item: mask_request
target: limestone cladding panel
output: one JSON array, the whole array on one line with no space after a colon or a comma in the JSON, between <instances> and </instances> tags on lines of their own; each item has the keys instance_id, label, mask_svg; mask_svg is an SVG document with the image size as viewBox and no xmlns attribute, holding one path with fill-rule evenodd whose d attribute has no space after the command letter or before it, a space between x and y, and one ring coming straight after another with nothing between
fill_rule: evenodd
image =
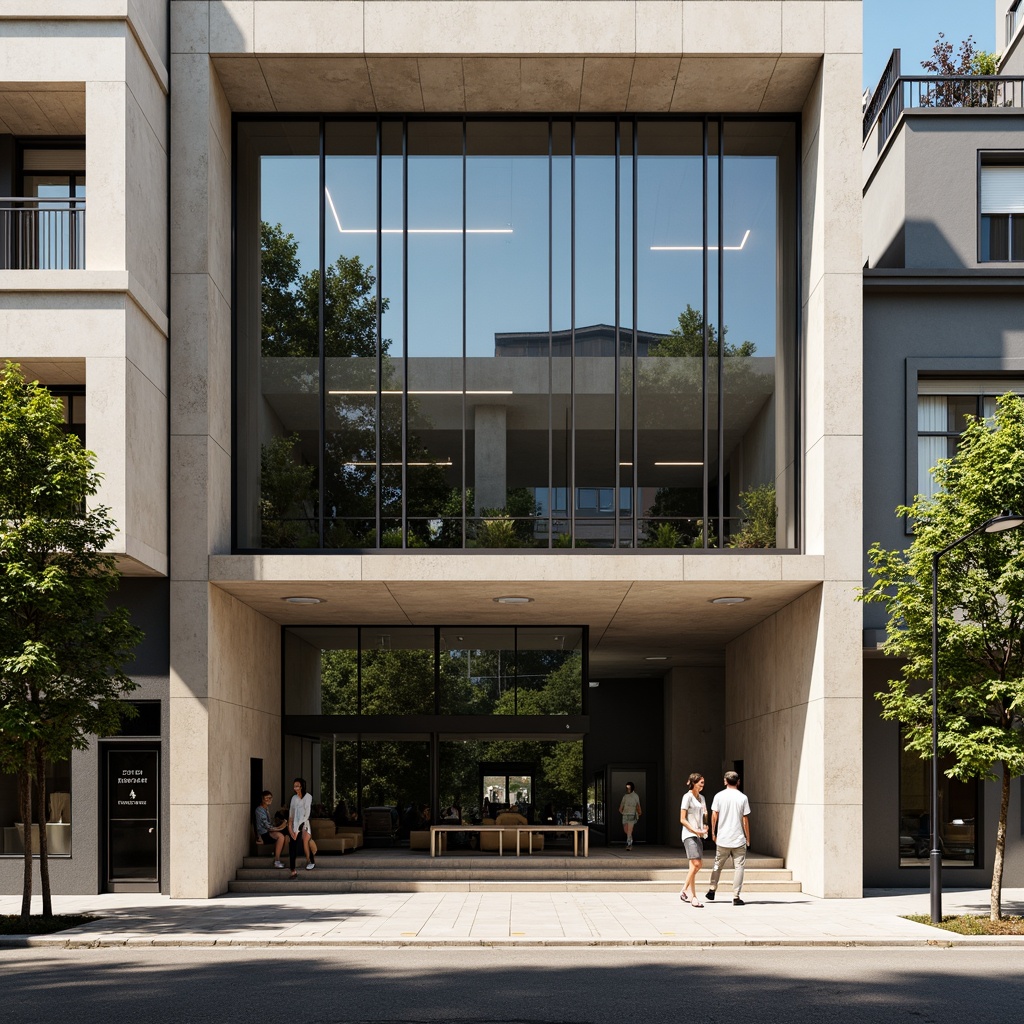
<instances>
[{"instance_id":1,"label":"limestone cladding panel","mask_svg":"<svg viewBox=\"0 0 1024 1024\"><path fill-rule=\"evenodd\" d=\"M249 758L263 757L265 773L275 779L280 773L280 627L228 595L211 586L207 591L209 614L209 793L211 818L220 822L212 831L209 859L209 890L222 893L248 849L249 837Z\"/></svg>"},{"instance_id":2,"label":"limestone cladding panel","mask_svg":"<svg viewBox=\"0 0 1024 1024\"><path fill-rule=\"evenodd\" d=\"M126 360L125 428L126 516L120 526L125 538L124 547L127 554L163 573L168 571L167 556L168 527L167 518L168 449L167 440L167 395L138 367Z\"/></svg>"},{"instance_id":3,"label":"limestone cladding panel","mask_svg":"<svg viewBox=\"0 0 1024 1024\"><path fill-rule=\"evenodd\" d=\"M843 843L826 846L814 836L820 833L820 826L803 827L817 814L820 819L834 808L860 807L861 719L859 656L848 637L858 638L859 609L847 587L825 582L726 646L726 760L743 760L758 847L784 857L808 890L818 895L860 894L860 825Z\"/></svg>"},{"instance_id":4,"label":"limestone cladding panel","mask_svg":"<svg viewBox=\"0 0 1024 1024\"><path fill-rule=\"evenodd\" d=\"M86 267L91 270L121 270L127 268L127 237L126 208L128 183L127 178L127 85L122 81L88 82L86 86L86 171L89 192L87 210L88 229L86 233Z\"/></svg>"}]
</instances>

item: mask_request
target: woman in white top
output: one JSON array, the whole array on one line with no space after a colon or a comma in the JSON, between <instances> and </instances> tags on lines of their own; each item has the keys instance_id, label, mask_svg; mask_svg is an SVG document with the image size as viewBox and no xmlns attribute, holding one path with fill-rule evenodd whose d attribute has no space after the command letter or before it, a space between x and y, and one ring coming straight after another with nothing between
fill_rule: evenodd
<instances>
[{"instance_id":1,"label":"woman in white top","mask_svg":"<svg viewBox=\"0 0 1024 1024\"><path fill-rule=\"evenodd\" d=\"M704 777L698 773L691 773L687 779L688 790L681 802L680 818L683 844L689 861L689 869L679 898L694 907L700 908L704 905L697 899L695 888L696 877L703 864L703 840L708 831L706 824L706 805L701 793L705 784Z\"/></svg>"},{"instance_id":2,"label":"woman in white top","mask_svg":"<svg viewBox=\"0 0 1024 1024\"><path fill-rule=\"evenodd\" d=\"M294 794L290 803L288 825L289 844L290 878L297 878L296 860L301 842L307 862L305 870L312 870L315 866L315 858L310 849L311 835L309 822L311 807L311 796L307 793L305 780L297 777L293 783Z\"/></svg>"},{"instance_id":3,"label":"woman in white top","mask_svg":"<svg viewBox=\"0 0 1024 1024\"><path fill-rule=\"evenodd\" d=\"M633 844L633 833L634 827L642 813L639 796L634 792L634 785L631 781L626 783L626 791L620 802L619 812L622 816L623 829L626 837L626 849L631 851Z\"/></svg>"}]
</instances>

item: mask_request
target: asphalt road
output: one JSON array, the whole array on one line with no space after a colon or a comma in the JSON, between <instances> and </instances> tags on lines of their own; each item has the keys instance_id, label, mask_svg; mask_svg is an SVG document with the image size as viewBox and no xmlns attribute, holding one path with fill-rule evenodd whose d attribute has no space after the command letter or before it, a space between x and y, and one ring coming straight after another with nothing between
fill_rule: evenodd
<instances>
[{"instance_id":1,"label":"asphalt road","mask_svg":"<svg viewBox=\"0 0 1024 1024\"><path fill-rule=\"evenodd\" d=\"M377 1024L448 1021L469 1024L634 1024L724 1024L870 1022L924 1024L1007 1022L1020 1019L1024 1002L1024 950L1017 948L966 949L946 948L723 948L713 949L550 948L244 949L193 948L107 948L88 950L23 949L0 952L0 1020L14 1024L93 1024L290 1021L302 1024L373 1022Z\"/></svg>"}]
</instances>

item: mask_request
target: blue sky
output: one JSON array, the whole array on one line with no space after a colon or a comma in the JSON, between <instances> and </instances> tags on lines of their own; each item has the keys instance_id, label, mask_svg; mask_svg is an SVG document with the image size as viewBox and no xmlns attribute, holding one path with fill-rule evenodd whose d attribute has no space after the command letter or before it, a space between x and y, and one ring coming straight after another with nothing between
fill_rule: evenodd
<instances>
[{"instance_id":1,"label":"blue sky","mask_svg":"<svg viewBox=\"0 0 1024 1024\"><path fill-rule=\"evenodd\" d=\"M968 35L972 35L978 48L988 51L997 50L995 39L995 6L993 0L863 0L864 18L864 86L873 88L884 68L892 49L900 48L903 74L924 73L920 67L920 61L929 57L934 43L940 31L957 46Z\"/></svg>"}]
</instances>

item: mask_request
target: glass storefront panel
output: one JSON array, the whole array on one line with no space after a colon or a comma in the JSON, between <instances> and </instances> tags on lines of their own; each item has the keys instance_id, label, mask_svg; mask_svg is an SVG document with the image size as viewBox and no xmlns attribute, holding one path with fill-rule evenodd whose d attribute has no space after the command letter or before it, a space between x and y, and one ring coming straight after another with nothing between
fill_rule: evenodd
<instances>
[{"instance_id":1,"label":"glass storefront panel","mask_svg":"<svg viewBox=\"0 0 1024 1024\"><path fill-rule=\"evenodd\" d=\"M977 867L980 863L980 852L978 848L980 792L980 783L976 780L963 782L945 777L945 773L953 764L951 757L941 757L940 762L939 797L939 844L943 867ZM899 853L901 867L928 867L932 845L931 792L931 761L903 749L901 742L900 783Z\"/></svg>"},{"instance_id":2,"label":"glass storefront panel","mask_svg":"<svg viewBox=\"0 0 1024 1024\"><path fill-rule=\"evenodd\" d=\"M515 714L516 632L514 628L476 627L441 631L440 690L440 713L445 715L464 714Z\"/></svg>"},{"instance_id":3,"label":"glass storefront panel","mask_svg":"<svg viewBox=\"0 0 1024 1024\"><path fill-rule=\"evenodd\" d=\"M365 715L398 715L431 714L435 713L434 630L430 628L381 627L361 629L360 672L360 714Z\"/></svg>"},{"instance_id":4,"label":"glass storefront panel","mask_svg":"<svg viewBox=\"0 0 1024 1024\"><path fill-rule=\"evenodd\" d=\"M40 814L40 808L36 806L34 785L32 795L33 817L31 825L31 838L34 855L39 855L39 823L45 824L48 856L69 856L71 852L71 828L72 796L70 761L66 759L61 761L45 761L47 806ZM25 826L21 809L21 786L25 784L25 776L13 774L0 774L0 855L24 857Z\"/></svg>"},{"instance_id":5,"label":"glass storefront panel","mask_svg":"<svg viewBox=\"0 0 1024 1024\"><path fill-rule=\"evenodd\" d=\"M778 545L795 546L796 189L795 128L791 120L581 118L324 119L321 123L239 120L237 173L236 546L242 549L423 547L764 546L772 541L762 529L756 546L743 526L755 498L768 508L773 487L778 509Z\"/></svg>"},{"instance_id":6,"label":"glass storefront panel","mask_svg":"<svg viewBox=\"0 0 1024 1024\"><path fill-rule=\"evenodd\" d=\"M639 330L636 391L637 465L633 469L636 482L639 544L652 547L702 546L703 482L702 387L704 365L703 170L703 125L699 122L641 121L637 127L637 322Z\"/></svg>"}]
</instances>

